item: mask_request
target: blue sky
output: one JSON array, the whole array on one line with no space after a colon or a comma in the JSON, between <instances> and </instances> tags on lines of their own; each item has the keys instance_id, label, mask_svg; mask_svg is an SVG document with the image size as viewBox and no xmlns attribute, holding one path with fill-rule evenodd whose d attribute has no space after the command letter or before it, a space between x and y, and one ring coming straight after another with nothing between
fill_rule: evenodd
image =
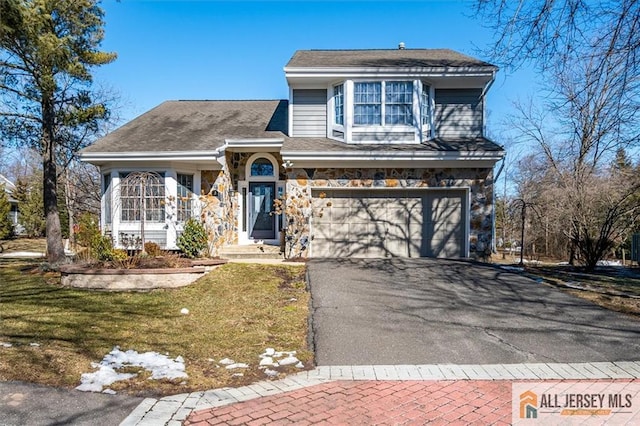
<instances>
[{"instance_id":1,"label":"blue sky","mask_svg":"<svg viewBox=\"0 0 640 426\"><path fill-rule=\"evenodd\" d=\"M106 0L102 2L106 24L103 50L116 52L120 57L113 63L96 70L96 80L118 92L122 96L123 106L119 112L123 123L169 99L287 99L288 93L283 67L297 49L341 49L394 48L402 41L410 48L450 48L485 60L480 51L491 43L491 32L482 27L480 20L472 17L472 2L461 0L425 1L224 1ZM526 69L511 75L501 71L489 94L489 131L495 133L498 124L509 111L511 101L534 90L532 73Z\"/></svg>"}]
</instances>

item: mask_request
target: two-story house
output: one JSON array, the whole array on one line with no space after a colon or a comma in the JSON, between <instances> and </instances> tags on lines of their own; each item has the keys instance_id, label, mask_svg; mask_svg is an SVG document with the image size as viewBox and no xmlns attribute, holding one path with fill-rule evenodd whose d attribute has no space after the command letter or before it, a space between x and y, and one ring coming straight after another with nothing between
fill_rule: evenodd
<instances>
[{"instance_id":1,"label":"two-story house","mask_svg":"<svg viewBox=\"0 0 640 426\"><path fill-rule=\"evenodd\" d=\"M216 245L278 244L286 226L301 255L313 257L376 257L397 256L474 257L490 250L493 224L493 165L505 155L502 148L485 137L485 98L498 70L495 66L448 49L404 49L402 44L398 50L297 50L284 69L290 92L287 100L225 101L168 101L129 122L81 152L81 159L100 166L103 177L102 228L113 236L117 246L122 235L139 233L141 213L145 220L145 235L167 249L174 249L184 220L195 215L205 219ZM160 178L146 198L168 199L176 202L154 203L149 199L150 212L134 208L124 187L129 173L142 170L155 172ZM275 199L284 199L288 215L284 218L274 206Z\"/></svg>"}]
</instances>

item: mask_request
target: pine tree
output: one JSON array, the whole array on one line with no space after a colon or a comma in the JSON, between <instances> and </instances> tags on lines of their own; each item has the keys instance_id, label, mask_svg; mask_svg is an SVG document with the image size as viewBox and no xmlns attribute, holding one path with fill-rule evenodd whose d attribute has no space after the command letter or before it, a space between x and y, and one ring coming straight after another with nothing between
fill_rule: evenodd
<instances>
[{"instance_id":1,"label":"pine tree","mask_svg":"<svg viewBox=\"0 0 640 426\"><path fill-rule=\"evenodd\" d=\"M113 61L117 55L98 50L103 38L103 12L97 0L1 0L0 5L0 98L0 136L19 145L31 145L41 154L43 175L42 191L46 228L48 261L57 263L65 260L58 204L58 162L64 165L74 152L87 142L86 134L96 133L101 122L109 117L108 110L104 102L96 102L96 94L91 88L93 68Z\"/></svg>"},{"instance_id":2,"label":"pine tree","mask_svg":"<svg viewBox=\"0 0 640 426\"><path fill-rule=\"evenodd\" d=\"M6 239L12 236L13 232L13 224L10 216L11 210L11 205L3 184L0 184L0 240Z\"/></svg>"}]
</instances>

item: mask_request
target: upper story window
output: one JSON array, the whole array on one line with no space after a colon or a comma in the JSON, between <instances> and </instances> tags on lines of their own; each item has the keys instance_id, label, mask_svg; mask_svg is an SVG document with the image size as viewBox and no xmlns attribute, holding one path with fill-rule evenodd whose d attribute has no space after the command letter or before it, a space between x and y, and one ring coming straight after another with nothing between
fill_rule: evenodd
<instances>
[{"instance_id":1,"label":"upper story window","mask_svg":"<svg viewBox=\"0 0 640 426\"><path fill-rule=\"evenodd\" d=\"M192 207L193 199L192 201L193 187L193 175L183 174L177 174L177 220L181 222L186 221L192 217Z\"/></svg>"},{"instance_id":2,"label":"upper story window","mask_svg":"<svg viewBox=\"0 0 640 426\"><path fill-rule=\"evenodd\" d=\"M326 122L329 127L327 134L329 138L350 143L390 143L394 144L411 143L419 143L432 137L433 111L431 96L433 92L427 82L418 79L363 81L347 79L329 88L332 95L328 106Z\"/></svg>"},{"instance_id":3,"label":"upper story window","mask_svg":"<svg viewBox=\"0 0 640 426\"><path fill-rule=\"evenodd\" d=\"M345 85L341 84L334 87L334 114L335 124L344 125L344 86Z\"/></svg>"},{"instance_id":4,"label":"upper story window","mask_svg":"<svg viewBox=\"0 0 640 426\"><path fill-rule=\"evenodd\" d=\"M413 82L400 81L402 82L386 82L385 87L385 124L392 124L413 125L413 116L412 112L413 106Z\"/></svg>"},{"instance_id":5,"label":"upper story window","mask_svg":"<svg viewBox=\"0 0 640 426\"><path fill-rule=\"evenodd\" d=\"M354 125L413 125L413 83L409 81L384 81L380 82L358 82L354 83Z\"/></svg>"},{"instance_id":6,"label":"upper story window","mask_svg":"<svg viewBox=\"0 0 640 426\"><path fill-rule=\"evenodd\" d=\"M430 98L429 93L430 89L428 85L423 84L421 94L421 121L422 125L426 125L430 124Z\"/></svg>"},{"instance_id":7,"label":"upper story window","mask_svg":"<svg viewBox=\"0 0 640 426\"><path fill-rule=\"evenodd\" d=\"M354 124L359 125L381 125L381 116L382 84L379 82L359 82L354 84Z\"/></svg>"},{"instance_id":8,"label":"upper story window","mask_svg":"<svg viewBox=\"0 0 640 426\"><path fill-rule=\"evenodd\" d=\"M250 173L252 177L257 177L274 176L274 167L271 161L266 158L262 157L256 159L251 165L251 169Z\"/></svg>"}]
</instances>

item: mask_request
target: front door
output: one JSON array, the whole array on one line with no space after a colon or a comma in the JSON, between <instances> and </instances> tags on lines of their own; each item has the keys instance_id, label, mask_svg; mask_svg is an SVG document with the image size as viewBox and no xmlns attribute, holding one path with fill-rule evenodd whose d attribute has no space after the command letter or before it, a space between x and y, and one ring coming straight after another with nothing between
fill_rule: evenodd
<instances>
[{"instance_id":1,"label":"front door","mask_svg":"<svg viewBox=\"0 0 640 426\"><path fill-rule=\"evenodd\" d=\"M271 182L249 182L249 188L248 219L249 237L253 239L275 239L276 217L273 208L275 189L275 183Z\"/></svg>"}]
</instances>

